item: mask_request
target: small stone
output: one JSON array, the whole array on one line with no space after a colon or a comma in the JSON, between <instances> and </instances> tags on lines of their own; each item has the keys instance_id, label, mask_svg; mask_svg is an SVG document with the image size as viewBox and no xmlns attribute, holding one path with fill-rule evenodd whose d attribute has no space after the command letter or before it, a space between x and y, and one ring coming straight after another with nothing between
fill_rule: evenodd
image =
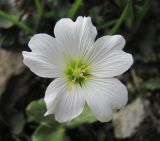
<instances>
[{"instance_id":1,"label":"small stone","mask_svg":"<svg viewBox=\"0 0 160 141\"><path fill-rule=\"evenodd\" d=\"M22 62L22 57L21 53L15 53L8 51L5 50L0 48L0 97L1 95L4 91L7 83L11 76L20 74L24 69L25 67Z\"/></svg>"},{"instance_id":2,"label":"small stone","mask_svg":"<svg viewBox=\"0 0 160 141\"><path fill-rule=\"evenodd\" d=\"M114 135L115 133L116 138L125 138L130 137L136 132L136 128L139 126L146 116L144 108L144 105L142 99L139 98L137 99L133 102L120 111L114 114L113 119L114 131Z\"/></svg>"}]
</instances>

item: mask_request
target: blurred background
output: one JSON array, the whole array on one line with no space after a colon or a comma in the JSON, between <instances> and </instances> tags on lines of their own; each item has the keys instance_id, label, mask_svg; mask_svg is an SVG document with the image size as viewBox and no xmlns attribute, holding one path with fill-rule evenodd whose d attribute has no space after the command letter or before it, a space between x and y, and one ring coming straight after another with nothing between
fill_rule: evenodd
<instances>
[{"instance_id":1,"label":"blurred background","mask_svg":"<svg viewBox=\"0 0 160 141\"><path fill-rule=\"evenodd\" d=\"M160 0L0 0L0 141L159 141L160 137L160 51ZM114 113L113 120L107 123L102 123L98 122L87 107L81 116L70 122L65 124L60 124L55 121L53 116L43 116L46 110L43 99L45 91L48 85L52 80L39 77L35 75L27 68L23 65L21 52L29 49L27 45L31 36L37 33L46 33L54 36L53 31L55 23L60 19L64 17L68 17L75 20L78 15L85 16L91 16L92 20L98 31L98 36L120 34L124 36L127 42L124 50L132 54L134 58L134 64L131 69L118 78L127 86L129 93L129 102L125 108Z\"/></svg>"}]
</instances>

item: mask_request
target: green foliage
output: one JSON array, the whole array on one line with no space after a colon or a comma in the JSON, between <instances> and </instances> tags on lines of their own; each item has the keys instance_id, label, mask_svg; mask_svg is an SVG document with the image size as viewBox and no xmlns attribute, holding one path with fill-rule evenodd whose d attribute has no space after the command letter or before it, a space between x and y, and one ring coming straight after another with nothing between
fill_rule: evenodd
<instances>
[{"instance_id":1,"label":"green foliage","mask_svg":"<svg viewBox=\"0 0 160 141\"><path fill-rule=\"evenodd\" d=\"M108 22L103 24L98 27L99 30L109 27L113 25L118 21L116 20L112 20Z\"/></svg>"},{"instance_id":2,"label":"green foliage","mask_svg":"<svg viewBox=\"0 0 160 141\"><path fill-rule=\"evenodd\" d=\"M68 13L68 17L72 19L73 19L78 10L78 9L81 5L82 4L82 0L75 0L75 2L72 6Z\"/></svg>"},{"instance_id":3,"label":"green foliage","mask_svg":"<svg viewBox=\"0 0 160 141\"><path fill-rule=\"evenodd\" d=\"M0 11L0 17L2 17L14 24L16 25L20 28L27 32L31 33L32 35L34 33L32 29L28 27L28 26L17 19L13 16L8 14L5 12L1 10Z\"/></svg>"},{"instance_id":4,"label":"green foliage","mask_svg":"<svg viewBox=\"0 0 160 141\"><path fill-rule=\"evenodd\" d=\"M83 113L78 117L72 120L71 122L67 123L67 127L75 127L84 123L92 123L96 121L96 119L91 112L88 106L85 106Z\"/></svg>"},{"instance_id":5,"label":"green foliage","mask_svg":"<svg viewBox=\"0 0 160 141\"><path fill-rule=\"evenodd\" d=\"M41 100L32 101L28 106L26 110L28 117L28 121L35 121L41 124L41 125L45 125L50 127L54 127L58 126L58 121L57 123L54 119L54 115L44 116L45 111L46 112L45 104L43 99L39 99ZM91 112L88 106L85 106L83 113L78 117L77 118L73 120L68 123L67 122L67 127L74 127L84 123L92 123L96 121L96 119Z\"/></svg>"},{"instance_id":6,"label":"green foliage","mask_svg":"<svg viewBox=\"0 0 160 141\"><path fill-rule=\"evenodd\" d=\"M65 134L65 132L64 128L60 128L56 130L55 130L52 128L51 128L44 126L39 126L36 130L32 136L32 141L69 141L69 140Z\"/></svg>"},{"instance_id":7,"label":"green foliage","mask_svg":"<svg viewBox=\"0 0 160 141\"><path fill-rule=\"evenodd\" d=\"M5 29L10 27L14 24L9 21L1 18L0 21L0 28L5 28Z\"/></svg>"},{"instance_id":8,"label":"green foliage","mask_svg":"<svg viewBox=\"0 0 160 141\"><path fill-rule=\"evenodd\" d=\"M37 12L38 12L40 16L41 16L44 10L43 11L43 7L41 3L41 0L34 0Z\"/></svg>"},{"instance_id":9,"label":"green foliage","mask_svg":"<svg viewBox=\"0 0 160 141\"><path fill-rule=\"evenodd\" d=\"M145 81L141 87L141 89L145 91L150 90L156 90L160 89L160 78L156 78L158 79L152 79L146 82Z\"/></svg>"},{"instance_id":10,"label":"green foliage","mask_svg":"<svg viewBox=\"0 0 160 141\"><path fill-rule=\"evenodd\" d=\"M133 0L129 0L128 3L128 9L127 18L124 20L126 20L126 24L130 30L133 26L134 28L135 18L135 5L132 3L134 3Z\"/></svg>"},{"instance_id":11,"label":"green foliage","mask_svg":"<svg viewBox=\"0 0 160 141\"><path fill-rule=\"evenodd\" d=\"M52 115L46 116L44 116L44 115L46 111L46 107L43 99L39 99L41 100L38 100L31 102L28 106L26 110L28 117L28 121L35 121L41 124L41 125L52 126L50 127L55 126L53 127L57 126L58 123L55 121L53 116Z\"/></svg>"},{"instance_id":12,"label":"green foliage","mask_svg":"<svg viewBox=\"0 0 160 141\"><path fill-rule=\"evenodd\" d=\"M26 110L29 122L32 121L38 122L41 125L37 127L37 128L32 136L32 140L35 141L53 141L51 140L58 141L66 141L70 140L66 137L65 133L65 129L67 128L71 128L76 127L82 124L87 123L92 123L96 121L96 119L92 114L88 106L86 106L83 112L80 116L75 119L71 121L66 124L61 124L55 121L53 115L49 116L43 116L46 111L45 104L43 99L39 99L41 100L36 100L31 102L28 106Z\"/></svg>"},{"instance_id":13,"label":"green foliage","mask_svg":"<svg viewBox=\"0 0 160 141\"><path fill-rule=\"evenodd\" d=\"M118 30L122 23L125 19L127 17L127 13L129 8L129 1L131 0L129 0L121 15L119 19L118 19L116 23L113 27L111 31L110 30L109 35L111 35L115 34Z\"/></svg>"},{"instance_id":14,"label":"green foliage","mask_svg":"<svg viewBox=\"0 0 160 141\"><path fill-rule=\"evenodd\" d=\"M143 3L142 7L139 7L139 9L137 15L138 19L136 23L134 31L136 31L140 25L142 21L150 7L151 0L145 0Z\"/></svg>"},{"instance_id":15,"label":"green foliage","mask_svg":"<svg viewBox=\"0 0 160 141\"><path fill-rule=\"evenodd\" d=\"M24 124L25 124L25 121L22 113L15 111L11 113L13 114L12 115L9 120L9 124L11 129L11 132L15 134L20 134L22 132Z\"/></svg>"},{"instance_id":16,"label":"green foliage","mask_svg":"<svg viewBox=\"0 0 160 141\"><path fill-rule=\"evenodd\" d=\"M41 100L34 101L29 104L26 110L27 112L28 117L29 121L35 121L39 123L41 124L39 125L35 131L32 136L32 141L54 141L65 141L67 137L66 137L65 133L65 129L60 125L62 124L57 124L59 123L55 121L53 115L51 116L44 116L44 114L46 111L45 104L43 99L39 99Z\"/></svg>"}]
</instances>

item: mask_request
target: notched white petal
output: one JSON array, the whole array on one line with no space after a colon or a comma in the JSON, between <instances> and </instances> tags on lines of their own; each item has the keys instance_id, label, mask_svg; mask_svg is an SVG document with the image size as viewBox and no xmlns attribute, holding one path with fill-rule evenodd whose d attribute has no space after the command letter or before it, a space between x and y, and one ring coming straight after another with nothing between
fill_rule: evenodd
<instances>
[{"instance_id":1,"label":"notched white petal","mask_svg":"<svg viewBox=\"0 0 160 141\"><path fill-rule=\"evenodd\" d=\"M39 54L35 54L37 53L23 51L22 53L23 57L23 63L34 73L41 77L52 78L60 76L60 74L56 66L49 61L47 57L46 59L46 57Z\"/></svg>"},{"instance_id":2,"label":"notched white petal","mask_svg":"<svg viewBox=\"0 0 160 141\"><path fill-rule=\"evenodd\" d=\"M74 23L71 19L67 18L64 18L58 21L55 26L54 31L55 37L60 41L61 41L66 48L67 54L73 57L77 56L77 55L81 56L85 56L87 54L88 48L90 48L93 46L95 38L97 34L97 29L96 31L95 25L94 27L92 23L90 17L78 17L76 21Z\"/></svg>"},{"instance_id":3,"label":"notched white petal","mask_svg":"<svg viewBox=\"0 0 160 141\"><path fill-rule=\"evenodd\" d=\"M95 48L96 47L100 48L98 49L103 48L107 48L108 50L108 51L112 49L115 50L122 50L125 44L125 40L123 36L119 35L115 35L111 36L107 35L108 36L104 36L96 40L95 44Z\"/></svg>"},{"instance_id":4,"label":"notched white petal","mask_svg":"<svg viewBox=\"0 0 160 141\"><path fill-rule=\"evenodd\" d=\"M128 92L125 86L125 85L122 84L118 79L114 78L95 78L95 80L94 80L97 85L97 89L101 89L99 90L104 91L105 95L109 100L113 109L120 109L124 107L127 103L128 99Z\"/></svg>"},{"instance_id":5,"label":"notched white petal","mask_svg":"<svg viewBox=\"0 0 160 141\"><path fill-rule=\"evenodd\" d=\"M88 62L91 64L98 61L102 58L106 56L110 53L117 50L117 51L120 50L118 51L122 50L125 44L125 38L124 40L123 36L119 35L115 35L113 36L104 36L96 40L95 44L94 44L93 48L88 56Z\"/></svg>"},{"instance_id":6,"label":"notched white petal","mask_svg":"<svg viewBox=\"0 0 160 141\"><path fill-rule=\"evenodd\" d=\"M62 95L66 88L66 84L65 79L61 78L58 78L56 79L50 83L46 90L44 100L46 104L47 109L47 113L46 111L45 115L53 114L55 113L55 109L57 104L59 101L56 99L59 99Z\"/></svg>"},{"instance_id":7,"label":"notched white petal","mask_svg":"<svg viewBox=\"0 0 160 141\"><path fill-rule=\"evenodd\" d=\"M60 99L56 107L55 115L55 119L60 122L66 122L71 120L75 118L81 114L83 110L85 103L85 99L84 99L82 94L80 92L76 86L71 86L71 90L69 92L68 90L64 92L63 96Z\"/></svg>"},{"instance_id":8,"label":"notched white petal","mask_svg":"<svg viewBox=\"0 0 160 141\"><path fill-rule=\"evenodd\" d=\"M83 95L87 103L92 111L92 112L99 121L103 122L107 122L111 120L112 118L112 110L111 103L110 99L106 96L106 91L100 89L99 83L97 83L99 84L95 83L94 77L93 79L89 81L85 87L83 87L84 91Z\"/></svg>"},{"instance_id":9,"label":"notched white petal","mask_svg":"<svg viewBox=\"0 0 160 141\"><path fill-rule=\"evenodd\" d=\"M94 62L94 66L91 73L92 73L92 75L100 77L112 77L120 75L129 69L133 63L133 58L131 54L121 51L114 51L112 52L107 55L100 58L98 62L98 60Z\"/></svg>"},{"instance_id":10,"label":"notched white petal","mask_svg":"<svg viewBox=\"0 0 160 141\"><path fill-rule=\"evenodd\" d=\"M65 80L61 78L59 78L54 81L48 87L45 96L45 100L47 108L47 112L45 115L51 114L55 114L55 119L60 122L64 122L69 121L81 114L82 110L83 112L83 106L84 108L85 101L82 95L76 87L72 86L71 87L68 91L67 88Z\"/></svg>"},{"instance_id":11,"label":"notched white petal","mask_svg":"<svg viewBox=\"0 0 160 141\"><path fill-rule=\"evenodd\" d=\"M35 34L31 39L28 44L28 45L32 51L34 53L39 54L46 57L51 62L55 65L61 69L63 68L65 64L64 63L64 55L63 53L65 49L65 47L61 45L61 43L51 36L47 34L41 33L39 34Z\"/></svg>"},{"instance_id":12,"label":"notched white petal","mask_svg":"<svg viewBox=\"0 0 160 141\"><path fill-rule=\"evenodd\" d=\"M119 109L125 106L128 100L128 93L126 87L118 80L114 78L103 78L93 77L93 79L92 77L84 88L83 86L84 92L84 94L83 94L85 98L87 103L91 109L93 113L99 121L103 122L107 122L112 119L112 109Z\"/></svg>"},{"instance_id":13,"label":"notched white petal","mask_svg":"<svg viewBox=\"0 0 160 141\"><path fill-rule=\"evenodd\" d=\"M38 33L40 34L36 34L32 37L31 38L28 44L28 45L32 51L36 52L37 53L41 53L47 50L48 51L54 49L54 45L56 44L57 46L56 40L51 36L47 34L43 33Z\"/></svg>"}]
</instances>

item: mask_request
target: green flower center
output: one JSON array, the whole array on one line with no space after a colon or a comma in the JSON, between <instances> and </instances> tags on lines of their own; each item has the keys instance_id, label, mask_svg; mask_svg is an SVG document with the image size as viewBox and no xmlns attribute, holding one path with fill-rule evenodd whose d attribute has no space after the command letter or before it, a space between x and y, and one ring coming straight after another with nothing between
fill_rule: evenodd
<instances>
[{"instance_id":1,"label":"green flower center","mask_svg":"<svg viewBox=\"0 0 160 141\"><path fill-rule=\"evenodd\" d=\"M66 75L67 79L69 82L69 83L80 84L81 87L83 83L87 81L90 76L89 73L91 69L91 66L87 64L86 64L84 60L77 58L79 59L69 59L67 63L66 68L64 70L64 74Z\"/></svg>"}]
</instances>

